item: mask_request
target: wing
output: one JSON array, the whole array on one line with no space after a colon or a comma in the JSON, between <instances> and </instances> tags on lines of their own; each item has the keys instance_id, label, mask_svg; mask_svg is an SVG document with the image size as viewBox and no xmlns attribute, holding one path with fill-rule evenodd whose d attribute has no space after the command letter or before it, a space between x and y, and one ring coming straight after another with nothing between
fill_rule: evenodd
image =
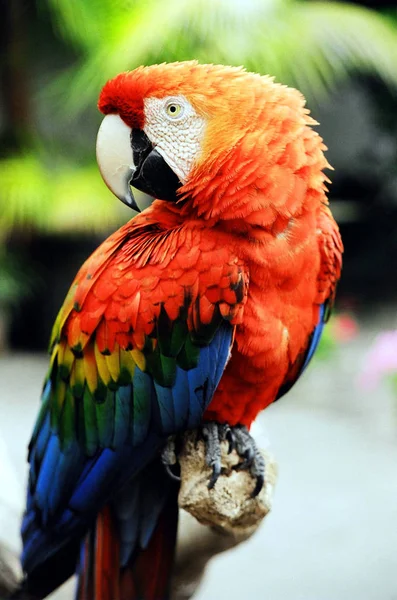
<instances>
[{"instance_id":1,"label":"wing","mask_svg":"<svg viewBox=\"0 0 397 600\"><path fill-rule=\"evenodd\" d=\"M29 448L30 471L27 508L22 529L24 543L23 564L26 571L32 570L73 536L87 528L96 512L120 487L152 460L169 434L198 426L217 386L229 357L236 323L240 323L247 290L247 278L242 264L226 250L217 248L215 239L205 238L205 233L182 228L172 233L163 231L154 223L139 227L130 222L103 244L81 268L54 326L51 344L51 364L42 394L42 405Z\"/></svg>"},{"instance_id":2,"label":"wing","mask_svg":"<svg viewBox=\"0 0 397 600\"><path fill-rule=\"evenodd\" d=\"M315 324L306 346L290 369L284 382L280 388L276 401L288 392L304 371L312 358L320 341L323 329L331 313L334 302L337 284L341 273L343 246L338 227L331 214L328 205L323 204L318 215L317 230L321 260L318 278L318 294L315 307Z\"/></svg>"}]
</instances>

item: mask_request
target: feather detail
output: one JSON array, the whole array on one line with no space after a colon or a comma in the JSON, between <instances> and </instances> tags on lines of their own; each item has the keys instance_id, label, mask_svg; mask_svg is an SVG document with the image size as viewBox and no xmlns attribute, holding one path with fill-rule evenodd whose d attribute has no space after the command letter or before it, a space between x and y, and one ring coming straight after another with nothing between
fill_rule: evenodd
<instances>
[{"instance_id":1,"label":"feather detail","mask_svg":"<svg viewBox=\"0 0 397 600\"><path fill-rule=\"evenodd\" d=\"M72 393L75 398L81 398L83 394L85 381L84 363L82 358L77 358L74 362L71 370L70 377L70 385Z\"/></svg>"},{"instance_id":2,"label":"feather detail","mask_svg":"<svg viewBox=\"0 0 397 600\"><path fill-rule=\"evenodd\" d=\"M99 513L96 519L95 529L87 535L82 544L80 556L79 577L76 600L119 600L120 596L119 583L119 545L117 532L109 506L105 506Z\"/></svg>"},{"instance_id":3,"label":"feather detail","mask_svg":"<svg viewBox=\"0 0 397 600\"><path fill-rule=\"evenodd\" d=\"M131 384L124 386L120 386L115 394L114 432L114 435L112 443L112 447L117 448L121 447L127 440L129 435L131 416L133 401L133 393Z\"/></svg>"},{"instance_id":4,"label":"feather detail","mask_svg":"<svg viewBox=\"0 0 397 600\"><path fill-rule=\"evenodd\" d=\"M83 402L83 407L85 431L85 449L88 457L94 456L98 448L99 441L98 422L96 412L96 404L94 401L90 388L86 387L84 391Z\"/></svg>"},{"instance_id":5,"label":"feather detail","mask_svg":"<svg viewBox=\"0 0 397 600\"><path fill-rule=\"evenodd\" d=\"M116 343L113 350L110 354L105 356L106 363L111 377L114 382L118 381L120 374L120 350L118 344Z\"/></svg>"},{"instance_id":6,"label":"feather detail","mask_svg":"<svg viewBox=\"0 0 397 600\"><path fill-rule=\"evenodd\" d=\"M98 382L98 371L96 361L94 344L91 343L86 346L83 356L84 372L85 380L92 395L97 388Z\"/></svg>"},{"instance_id":7,"label":"feather detail","mask_svg":"<svg viewBox=\"0 0 397 600\"><path fill-rule=\"evenodd\" d=\"M134 375L135 369L137 363L135 361L132 355L131 351L121 349L120 352L120 382L119 380L120 385L124 385L130 382ZM141 365L144 367L144 364Z\"/></svg>"},{"instance_id":8,"label":"feather detail","mask_svg":"<svg viewBox=\"0 0 397 600\"><path fill-rule=\"evenodd\" d=\"M139 350L135 349L130 352L133 361L138 368L142 371L145 371L146 367L146 360L143 352Z\"/></svg>"},{"instance_id":9,"label":"feather detail","mask_svg":"<svg viewBox=\"0 0 397 600\"><path fill-rule=\"evenodd\" d=\"M101 352L98 346L95 342L94 347L95 361L99 376L106 387L108 386L111 380L111 376L107 365L106 358Z\"/></svg>"},{"instance_id":10,"label":"feather detail","mask_svg":"<svg viewBox=\"0 0 397 600\"><path fill-rule=\"evenodd\" d=\"M108 390L104 402L99 402L97 401L95 405L96 411L96 418L97 422L99 443L102 448L107 448L111 446L113 438L114 428L115 395L115 391Z\"/></svg>"},{"instance_id":11,"label":"feather detail","mask_svg":"<svg viewBox=\"0 0 397 600\"><path fill-rule=\"evenodd\" d=\"M132 384L134 392L134 401L132 409L132 428L131 435L132 443L136 446L143 442L147 435L150 422L152 406L148 399L151 399L153 394L153 382L150 376L145 373L138 367L135 370Z\"/></svg>"},{"instance_id":12,"label":"feather detail","mask_svg":"<svg viewBox=\"0 0 397 600\"><path fill-rule=\"evenodd\" d=\"M75 357L71 349L68 344L63 343L62 354L62 362L59 362L59 356L58 360L58 364L60 371L60 376L65 379L69 376L75 359Z\"/></svg>"}]
</instances>

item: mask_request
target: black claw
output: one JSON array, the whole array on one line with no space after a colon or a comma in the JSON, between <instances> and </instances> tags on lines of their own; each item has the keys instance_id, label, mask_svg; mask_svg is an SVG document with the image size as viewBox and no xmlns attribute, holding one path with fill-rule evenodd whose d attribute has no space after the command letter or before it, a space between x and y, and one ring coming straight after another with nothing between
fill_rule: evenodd
<instances>
[{"instance_id":1,"label":"black claw","mask_svg":"<svg viewBox=\"0 0 397 600\"><path fill-rule=\"evenodd\" d=\"M231 454L236 447L235 442L232 431L229 427L226 435L226 439L228 442L229 443L228 454Z\"/></svg>"},{"instance_id":2,"label":"black claw","mask_svg":"<svg viewBox=\"0 0 397 600\"><path fill-rule=\"evenodd\" d=\"M221 466L220 462L213 465L213 470L212 475L208 484L208 489L212 489L215 485L220 475L221 471Z\"/></svg>"},{"instance_id":3,"label":"black claw","mask_svg":"<svg viewBox=\"0 0 397 600\"><path fill-rule=\"evenodd\" d=\"M257 478L256 484L254 489L251 495L252 498L255 498L260 492L263 486L264 482L264 477L263 475L259 475Z\"/></svg>"},{"instance_id":4,"label":"black claw","mask_svg":"<svg viewBox=\"0 0 397 600\"><path fill-rule=\"evenodd\" d=\"M175 481L180 482L181 480L182 479L171 470L171 466L168 464L163 463L166 471L170 478L174 480Z\"/></svg>"}]
</instances>

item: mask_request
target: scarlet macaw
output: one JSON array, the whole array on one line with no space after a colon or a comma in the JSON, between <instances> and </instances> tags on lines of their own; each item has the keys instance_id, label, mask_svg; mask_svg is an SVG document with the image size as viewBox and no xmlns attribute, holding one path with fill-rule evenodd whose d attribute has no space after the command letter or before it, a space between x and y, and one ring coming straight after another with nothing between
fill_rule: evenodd
<instances>
[{"instance_id":1,"label":"scarlet macaw","mask_svg":"<svg viewBox=\"0 0 397 600\"><path fill-rule=\"evenodd\" d=\"M241 68L197 64L193 61L144 67L119 75L103 86L98 107L105 115L97 139L97 158L104 181L120 200L136 209L130 185L159 199L109 237L81 267L56 321L51 339L51 363L42 394L42 404L29 447L30 469L27 506L22 525L24 589L42 599L77 570L79 577L77 598L87 600L166 599L176 538L178 485L167 475L160 456L169 435L202 426L207 445L207 459L213 470L210 486L215 485L220 471L218 444L229 430L246 467L257 479L256 494L263 483L263 464L248 430L256 415L291 387L312 357L333 302L341 265L342 242L326 201L325 148L299 92Z\"/></svg>"}]
</instances>

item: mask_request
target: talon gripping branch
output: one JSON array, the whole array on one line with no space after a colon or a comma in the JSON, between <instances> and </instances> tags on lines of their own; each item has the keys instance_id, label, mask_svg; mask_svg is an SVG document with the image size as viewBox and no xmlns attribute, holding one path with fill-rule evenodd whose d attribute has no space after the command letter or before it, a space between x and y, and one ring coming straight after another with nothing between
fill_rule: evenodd
<instances>
[{"instance_id":1,"label":"talon gripping branch","mask_svg":"<svg viewBox=\"0 0 397 600\"><path fill-rule=\"evenodd\" d=\"M203 425L211 441L209 455L213 456L221 425L229 425L236 439L246 439L249 426L259 412L290 389L312 357L333 302L341 265L342 243L327 204L324 147L298 91L274 83L272 79L233 68L187 62L146 67L118 75L104 86L98 104L105 117L98 133L97 158L104 181L119 199L136 208L130 185L156 197L152 205L108 238L81 267L56 320L51 341L51 362L43 391L41 408L29 447L30 469L27 504L22 526L24 582L21 592L42 599L76 571L78 575L78 600L163 600L167 598L176 537L178 484L167 475L160 457L169 435ZM217 465L210 485L216 482Z\"/></svg>"}]
</instances>

